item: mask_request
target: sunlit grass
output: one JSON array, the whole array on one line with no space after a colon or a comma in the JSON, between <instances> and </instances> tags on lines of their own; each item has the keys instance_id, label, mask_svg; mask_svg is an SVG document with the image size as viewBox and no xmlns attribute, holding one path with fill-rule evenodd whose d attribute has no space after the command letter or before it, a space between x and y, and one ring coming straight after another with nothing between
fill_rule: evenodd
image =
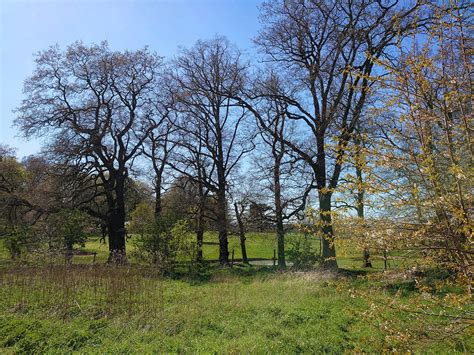
<instances>
[{"instance_id":1,"label":"sunlit grass","mask_svg":"<svg viewBox=\"0 0 474 355\"><path fill-rule=\"evenodd\" d=\"M385 304L392 302L397 283L390 288L385 284L362 278L323 272L291 273L273 272L271 268L238 267L231 269L205 269L196 274L182 277L161 277L153 268L136 266L114 267L96 264L90 265L4 268L0 270L0 352L57 353L76 351L84 353L121 352L274 352L283 353L306 352L334 352L356 351L375 352L386 350L436 351L440 352L472 350L472 341L465 333L443 341L433 341L424 337L422 319L386 308L381 312L371 312L370 303ZM411 302L411 292L408 288L403 302ZM354 289L369 293L371 298L354 293ZM390 319L390 332L384 330L386 319Z\"/></svg>"},{"instance_id":2,"label":"sunlit grass","mask_svg":"<svg viewBox=\"0 0 474 355\"><path fill-rule=\"evenodd\" d=\"M373 268L363 268L362 253L360 246L350 240L344 239L336 239L336 243L337 261L340 268L352 270L376 271L384 269L384 262L382 254L376 250L372 250L372 254L371 259ZM266 265L273 265L273 257L277 249L276 235L271 232L248 232L246 235L246 245L248 258L254 259L267 259ZM81 250L96 253L95 262L100 264L106 262L108 258L108 250L107 237L104 243L97 237L93 236L88 238L84 248L78 248ZM203 254L205 260L217 260L219 256L218 236L216 232L205 232L204 239ZM402 255L396 251L389 253L389 267L394 268L402 266L409 267L415 264L416 259L411 255ZM236 260L241 258L240 238L236 235L229 235L229 258L232 258L232 250ZM86 255L80 256L76 255L73 259L73 264L92 264L95 258L91 255ZM8 252L3 244L4 240L0 240L0 265L10 263ZM133 255L137 235L130 235L126 242L127 254ZM315 251L319 251L320 243L315 237L312 241L312 246ZM132 256L129 260L133 265L137 262ZM57 258L57 261L64 262L63 258ZM291 238L292 234L288 233L286 238ZM291 246L287 244L286 248L287 252ZM34 254L31 258L38 259Z\"/></svg>"},{"instance_id":3,"label":"sunlit grass","mask_svg":"<svg viewBox=\"0 0 474 355\"><path fill-rule=\"evenodd\" d=\"M424 328L439 327L439 319L400 313L396 307L386 308L387 304L406 304L415 310L419 306L420 298L412 280L387 279L382 282L360 274L370 270L361 269L361 248L345 241L336 243L339 266L346 270L338 274L321 271L301 272L280 272L270 265L276 243L274 233L247 233L247 246L249 257L270 259L269 266L245 266L239 263L232 268L223 269L210 265L190 272L187 267L164 277L152 266L136 264L132 257L128 266L116 267L106 265L108 246L91 237L84 250L97 252L96 263L92 263L92 256L74 256L74 265L67 265L59 258L56 264L46 261L34 265L8 261L6 250L0 250L0 352L47 353L84 352L88 353L117 352L268 352L289 353L300 352L407 351L468 352L473 349L472 341L466 332L438 341L428 338ZM218 259L217 233L205 234L204 257L208 260ZM371 275L382 275L383 262L379 255L373 254ZM240 245L238 236L229 236L229 247L236 259L240 258ZM127 243L127 251L132 255L135 235ZM316 249L320 242L314 239L313 245Z\"/></svg>"},{"instance_id":4,"label":"sunlit grass","mask_svg":"<svg viewBox=\"0 0 474 355\"><path fill-rule=\"evenodd\" d=\"M275 234L270 232L250 232L246 234L246 242L247 254L249 258L260 258L269 260L268 264L271 265L273 256L277 249L277 243ZM362 269L362 249L353 243L348 243L345 241L336 240L337 259L339 267L347 269ZM206 232L204 236L203 256L205 260L217 260L219 256L218 236L216 232ZM107 238L105 243L99 241L98 237L89 238L83 250L96 252L96 262L101 263L106 262L108 257L108 249ZM238 235L230 235L228 239L230 259L234 250L234 259L242 259L240 241ZM382 270L384 266L383 256L376 251L372 251L372 261L373 269L378 270ZM74 264L80 264L89 263L93 261L93 256L74 256ZM389 261L390 267L395 267L407 262L414 261L409 259L405 260L392 257ZM137 236L132 234L127 240L127 252L131 252L135 249L135 245L134 241ZM312 245L315 251L319 251L320 241L316 238L312 240ZM7 257L7 253L3 252L3 257ZM291 237L291 232L287 237ZM287 250L291 247L287 245ZM131 263L135 262L132 258ZM394 255L397 253L390 253Z\"/></svg>"}]
</instances>

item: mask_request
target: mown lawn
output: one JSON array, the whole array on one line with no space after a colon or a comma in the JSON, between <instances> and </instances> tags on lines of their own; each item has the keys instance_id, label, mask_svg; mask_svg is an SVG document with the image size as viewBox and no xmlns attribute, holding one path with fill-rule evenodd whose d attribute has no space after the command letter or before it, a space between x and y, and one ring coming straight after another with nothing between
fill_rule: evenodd
<instances>
[{"instance_id":1,"label":"mown lawn","mask_svg":"<svg viewBox=\"0 0 474 355\"><path fill-rule=\"evenodd\" d=\"M266 258L271 259L276 248L276 244L275 235L272 233L248 233L246 245L247 247L247 253L250 258ZM204 237L203 256L205 260L217 260L219 255L218 236L216 232L206 232ZM101 243L98 238L90 238L85 247L84 250L93 251L97 252L97 262L106 262L108 255L108 248L107 244ZM239 240L238 236L232 235L229 238L229 251L231 255L234 249L234 257L237 259L241 258L240 240ZM136 235L131 235L127 242L127 251L132 253L135 248L135 244L134 242L137 237ZM76 257L75 263L86 263L92 260L90 257L84 256L86 257Z\"/></svg>"},{"instance_id":2,"label":"mown lawn","mask_svg":"<svg viewBox=\"0 0 474 355\"><path fill-rule=\"evenodd\" d=\"M276 251L277 245L276 238L274 233L261 232L259 233L251 232L246 234L246 242L247 254L249 258L260 258L269 259L269 265ZM357 270L361 269L362 261L361 257L362 253L362 249L354 244L344 240L336 240L336 246L338 257L338 264L340 268ZM217 260L219 255L218 237L216 232L206 232L204 236L203 255L205 260ZM108 255L108 248L107 244L101 243L98 238L90 238L85 247L84 250L97 252L96 261L99 263L106 262ZM234 250L234 259L241 259L240 238L235 235L230 235L228 239L229 241L229 250L230 256ZM381 254L373 251L372 259L373 269L378 270L383 270L384 263ZM76 256L73 263L88 263L92 262L92 256ZM135 245L134 241L137 236L133 234L127 241L127 252L133 252ZM313 239L312 244L315 251L319 251L320 243L319 239ZM392 258L389 263L393 268L403 262ZM289 233L286 238L291 238L293 234ZM371 268L365 271L373 271ZM131 261L133 264L133 257ZM287 249L291 246L287 246Z\"/></svg>"}]
</instances>

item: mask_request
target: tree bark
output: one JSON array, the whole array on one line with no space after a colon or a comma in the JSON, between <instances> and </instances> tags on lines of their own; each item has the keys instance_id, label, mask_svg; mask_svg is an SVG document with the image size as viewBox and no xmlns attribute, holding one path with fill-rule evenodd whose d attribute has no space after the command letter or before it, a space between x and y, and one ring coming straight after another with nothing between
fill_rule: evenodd
<instances>
[{"instance_id":1,"label":"tree bark","mask_svg":"<svg viewBox=\"0 0 474 355\"><path fill-rule=\"evenodd\" d=\"M227 228L227 215L226 210L227 206L225 190L218 192L217 210L216 213L218 230L219 240L219 260L220 264L224 266L229 264L228 235Z\"/></svg>"},{"instance_id":2,"label":"tree bark","mask_svg":"<svg viewBox=\"0 0 474 355\"><path fill-rule=\"evenodd\" d=\"M156 173L155 182L155 208L154 213L155 221L155 225L152 229L153 236L156 250L160 250L161 237L160 232L160 228L156 227L160 224L160 220L162 211L162 207L161 188L162 178L159 170L155 169ZM159 266L160 260L159 253L155 251L152 261L153 265Z\"/></svg>"},{"instance_id":3,"label":"tree bark","mask_svg":"<svg viewBox=\"0 0 474 355\"><path fill-rule=\"evenodd\" d=\"M228 235L227 226L227 211L226 188L227 187L225 161L223 135L222 127L220 121L220 107L216 106L214 116L216 120L215 125L217 145L217 157L216 166L218 182L217 197L217 214L216 212L219 236L219 259L221 266L229 265Z\"/></svg>"},{"instance_id":4,"label":"tree bark","mask_svg":"<svg viewBox=\"0 0 474 355\"><path fill-rule=\"evenodd\" d=\"M278 268L282 269L286 268L285 251L285 234L283 220L283 211L281 197L280 167L281 160L278 156L275 160L274 173L274 200L275 206L276 228L277 239L278 261Z\"/></svg>"},{"instance_id":5,"label":"tree bark","mask_svg":"<svg viewBox=\"0 0 474 355\"><path fill-rule=\"evenodd\" d=\"M235 201L234 206L239 229L240 244L241 246L242 259L243 263L249 264L246 250L246 246L245 242L246 240L244 224L243 225L242 216L243 210L239 211L238 205Z\"/></svg>"},{"instance_id":6,"label":"tree bark","mask_svg":"<svg viewBox=\"0 0 474 355\"><path fill-rule=\"evenodd\" d=\"M198 263L202 263L203 261L203 247L204 235L204 231L202 228L198 228L196 231L197 249L196 260Z\"/></svg>"},{"instance_id":7,"label":"tree bark","mask_svg":"<svg viewBox=\"0 0 474 355\"><path fill-rule=\"evenodd\" d=\"M322 233L322 267L326 269L338 269L336 258L336 254L334 242L334 237L332 221L331 210L331 200L332 194L330 193L319 190L320 218L322 225L321 231Z\"/></svg>"},{"instance_id":8,"label":"tree bark","mask_svg":"<svg viewBox=\"0 0 474 355\"><path fill-rule=\"evenodd\" d=\"M162 210L161 185L162 178L161 175L157 175L155 181L155 210L154 212L155 216L155 220L157 220L160 218Z\"/></svg>"},{"instance_id":9,"label":"tree bark","mask_svg":"<svg viewBox=\"0 0 474 355\"><path fill-rule=\"evenodd\" d=\"M324 130L319 130L317 137L317 159L316 164L313 168L318 189L319 209L319 213L321 225L321 255L322 259L321 266L326 269L337 269L336 252L335 250L331 208L332 193L331 188L327 186L326 169L326 159L325 144L324 140L325 134Z\"/></svg>"},{"instance_id":10,"label":"tree bark","mask_svg":"<svg viewBox=\"0 0 474 355\"><path fill-rule=\"evenodd\" d=\"M362 234L362 238L364 238L365 223L364 208L365 207L364 203L365 189L363 183L363 175L362 168L364 165L363 158L361 150L361 143L360 134L361 133L357 132L357 136L354 142L356 146L356 152L355 161L357 186L356 205L357 215L362 228L363 228ZM372 265L370 259L370 251L368 245L366 244L363 251L363 260L364 262L363 267L372 268Z\"/></svg>"},{"instance_id":11,"label":"tree bark","mask_svg":"<svg viewBox=\"0 0 474 355\"><path fill-rule=\"evenodd\" d=\"M196 260L198 263L202 263L203 259L203 252L204 230L204 213L203 215L204 202L202 194L202 189L200 186L200 190L199 193L200 193L196 219L196 233L197 249Z\"/></svg>"},{"instance_id":12,"label":"tree bark","mask_svg":"<svg viewBox=\"0 0 474 355\"><path fill-rule=\"evenodd\" d=\"M123 264L127 263L126 251L125 220L125 177L116 178L116 185L114 189L115 195L115 199L109 199L108 233L109 239L109 252L108 263Z\"/></svg>"},{"instance_id":13,"label":"tree bark","mask_svg":"<svg viewBox=\"0 0 474 355\"><path fill-rule=\"evenodd\" d=\"M203 180L202 171L201 161L197 158L198 167L197 171L198 175L198 180L197 184L198 190L198 198L196 220L196 231L197 251L196 260L199 264L203 262L203 252L204 230L204 220L205 196Z\"/></svg>"}]
</instances>

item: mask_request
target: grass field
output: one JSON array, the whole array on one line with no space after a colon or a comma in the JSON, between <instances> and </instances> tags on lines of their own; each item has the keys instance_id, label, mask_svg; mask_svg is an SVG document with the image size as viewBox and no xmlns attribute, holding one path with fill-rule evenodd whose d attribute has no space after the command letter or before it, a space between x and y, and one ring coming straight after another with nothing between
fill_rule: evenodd
<instances>
[{"instance_id":1,"label":"grass field","mask_svg":"<svg viewBox=\"0 0 474 355\"><path fill-rule=\"evenodd\" d=\"M252 258L266 258L271 259L276 245L275 236L271 233L248 233L247 250L248 256ZM218 259L218 237L216 232L206 232L204 237L203 256L205 260L214 260ZM108 246L100 242L98 238L91 238L86 244L85 250L97 252L97 260L101 262L106 262L108 255ZM236 259L241 258L240 242L238 237L234 235L229 237L229 251L231 254L234 249L234 254ZM127 251L134 251L134 237L133 234L127 243ZM76 262L85 262L76 259ZM87 261L86 257L83 258ZM315 245L317 244L315 240Z\"/></svg>"},{"instance_id":2,"label":"grass field","mask_svg":"<svg viewBox=\"0 0 474 355\"><path fill-rule=\"evenodd\" d=\"M86 247L99 253L97 263L92 265L87 257L78 257L73 266L57 265L29 266L3 261L0 268L0 353L55 353L78 352L84 353L219 352L231 353L252 352L292 353L297 352L355 352L405 351L446 353L474 351L473 337L469 327L458 333L449 318L438 316L447 291L461 295L462 290L435 288L436 278L426 281L432 292L418 292L414 279L407 278L395 270L384 273L380 272L381 263L369 273L359 267L358 250L341 246L341 253L345 255L338 264L345 269L337 274L320 271L300 272L280 272L271 267L237 265L226 269L210 266L188 273L183 270L164 277L159 275L155 269L141 265L111 267L101 263L107 258L107 247L92 240ZM249 256L271 258L275 244L273 236L264 234L249 234L248 239ZM217 245L205 245L205 258L217 258ZM471 304L461 303L452 312L473 311ZM230 244L238 258L238 238L231 237ZM207 234L206 242L216 242L215 234ZM434 316L413 312L428 309Z\"/></svg>"},{"instance_id":3,"label":"grass field","mask_svg":"<svg viewBox=\"0 0 474 355\"><path fill-rule=\"evenodd\" d=\"M263 258L271 260L277 247L275 233L247 233L246 249L249 258ZM358 247L349 243L337 240L336 244L338 252L338 264L340 268L361 270L362 261L361 256L363 251ZM218 237L216 232L206 232L204 237L203 254L205 260L217 260L219 255L218 248ZM85 247L84 250L97 252L96 262L106 262L108 255L108 248L107 244L101 243L98 238L90 238ZM233 250L235 259L241 259L240 238L234 234L229 237L229 251L231 255ZM384 266L382 256L373 252L372 262L374 270L381 270ZM83 257L75 257L74 263L88 263L92 261L92 257L85 256ZM134 238L133 234L127 242L127 251L131 252L135 249L134 242ZM400 265L403 261L396 259L395 253L390 261L392 266ZM318 251L320 246L320 241L316 239L312 241L313 248ZM371 268L365 271L372 271Z\"/></svg>"}]
</instances>

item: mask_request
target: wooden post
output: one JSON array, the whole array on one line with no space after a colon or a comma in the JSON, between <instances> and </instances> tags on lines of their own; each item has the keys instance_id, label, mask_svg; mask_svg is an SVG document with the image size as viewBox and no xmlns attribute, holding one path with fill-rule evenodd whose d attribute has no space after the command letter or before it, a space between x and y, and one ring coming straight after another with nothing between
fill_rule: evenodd
<instances>
[{"instance_id":1,"label":"wooden post","mask_svg":"<svg viewBox=\"0 0 474 355\"><path fill-rule=\"evenodd\" d=\"M385 248L383 253L384 261L384 270L387 270L388 268L388 260L387 249Z\"/></svg>"},{"instance_id":2,"label":"wooden post","mask_svg":"<svg viewBox=\"0 0 474 355\"><path fill-rule=\"evenodd\" d=\"M273 258L273 265L275 268L276 264L276 249L274 249Z\"/></svg>"},{"instance_id":3,"label":"wooden post","mask_svg":"<svg viewBox=\"0 0 474 355\"><path fill-rule=\"evenodd\" d=\"M232 250L232 261L231 265L234 265L234 247Z\"/></svg>"}]
</instances>

